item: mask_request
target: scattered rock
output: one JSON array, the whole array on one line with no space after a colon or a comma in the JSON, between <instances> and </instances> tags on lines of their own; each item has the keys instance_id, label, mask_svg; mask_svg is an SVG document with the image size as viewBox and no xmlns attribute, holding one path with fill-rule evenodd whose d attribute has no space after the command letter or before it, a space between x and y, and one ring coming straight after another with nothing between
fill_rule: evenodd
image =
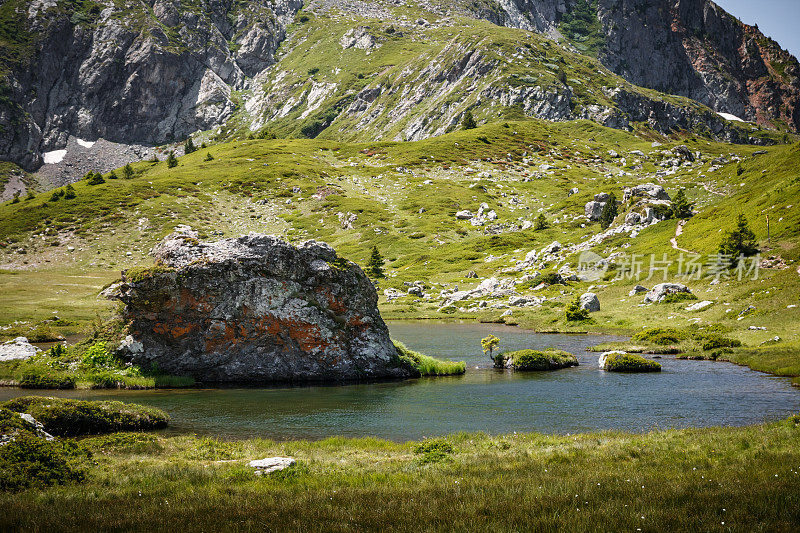
<instances>
[{"instance_id":1,"label":"scattered rock","mask_svg":"<svg viewBox=\"0 0 800 533\"><path fill-rule=\"evenodd\" d=\"M641 285L636 285L629 293L629 297L635 296L642 293L648 292L648 289Z\"/></svg>"},{"instance_id":2,"label":"scattered rock","mask_svg":"<svg viewBox=\"0 0 800 533\"><path fill-rule=\"evenodd\" d=\"M466 278L471 279L477 279L477 277L478 277L476 272L471 270L466 274Z\"/></svg>"},{"instance_id":3,"label":"scattered rock","mask_svg":"<svg viewBox=\"0 0 800 533\"><path fill-rule=\"evenodd\" d=\"M638 198L669 201L671 198L661 185L655 184L643 184L624 189L623 198L623 203L628 203Z\"/></svg>"},{"instance_id":4,"label":"scattered rock","mask_svg":"<svg viewBox=\"0 0 800 533\"><path fill-rule=\"evenodd\" d=\"M711 301L704 300L693 304L687 307L686 310L689 311L699 311L704 309L710 306L715 302Z\"/></svg>"},{"instance_id":5,"label":"scattered rock","mask_svg":"<svg viewBox=\"0 0 800 533\"><path fill-rule=\"evenodd\" d=\"M18 337L10 341L0 344L0 361L21 360L27 359L37 354L40 350L29 343L27 337Z\"/></svg>"},{"instance_id":6,"label":"scattered rock","mask_svg":"<svg viewBox=\"0 0 800 533\"><path fill-rule=\"evenodd\" d=\"M297 463L294 459L289 457L270 457L262 459L250 461L247 465L255 469L254 473L256 476L260 476L274 472L283 470L292 466Z\"/></svg>"},{"instance_id":7,"label":"scattered rock","mask_svg":"<svg viewBox=\"0 0 800 533\"><path fill-rule=\"evenodd\" d=\"M595 293L586 293L581 295L579 301L580 308L593 312L600 311L600 303L598 298Z\"/></svg>"},{"instance_id":8,"label":"scattered rock","mask_svg":"<svg viewBox=\"0 0 800 533\"><path fill-rule=\"evenodd\" d=\"M691 291L685 285L676 283L662 283L657 285L645 295L644 302L646 303L661 302L668 294L684 293L691 294Z\"/></svg>"}]
</instances>

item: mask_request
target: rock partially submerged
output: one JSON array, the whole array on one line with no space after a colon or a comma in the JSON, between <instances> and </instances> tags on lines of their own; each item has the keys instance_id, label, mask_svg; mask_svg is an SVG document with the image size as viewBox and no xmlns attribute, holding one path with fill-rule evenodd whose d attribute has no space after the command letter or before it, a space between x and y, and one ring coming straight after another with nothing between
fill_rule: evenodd
<instances>
[{"instance_id":1,"label":"rock partially submerged","mask_svg":"<svg viewBox=\"0 0 800 533\"><path fill-rule=\"evenodd\" d=\"M27 337L18 337L10 341L0 344L0 361L21 360L27 359L37 354L41 350L29 343Z\"/></svg>"},{"instance_id":2,"label":"rock partially submerged","mask_svg":"<svg viewBox=\"0 0 800 533\"><path fill-rule=\"evenodd\" d=\"M162 371L210 382L271 382L344 381L408 377L409 370L399 366L397 352L377 308L377 296L374 286L358 266L343 259L326 243L311 241L296 246L269 235L255 234L213 242L201 242L190 228L182 227L153 249L157 267L123 273L122 285L115 296L125 304L123 315L130 337L121 347L121 355L146 368L155 365Z\"/></svg>"}]
</instances>

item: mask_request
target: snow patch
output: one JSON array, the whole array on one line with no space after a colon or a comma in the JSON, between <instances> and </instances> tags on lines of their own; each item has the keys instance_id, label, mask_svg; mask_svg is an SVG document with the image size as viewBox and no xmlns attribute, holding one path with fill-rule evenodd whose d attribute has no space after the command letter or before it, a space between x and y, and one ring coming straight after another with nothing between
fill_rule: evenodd
<instances>
[{"instance_id":1,"label":"snow patch","mask_svg":"<svg viewBox=\"0 0 800 533\"><path fill-rule=\"evenodd\" d=\"M723 118L727 119L725 120L740 122L745 122L744 120L737 116L732 114L720 112L716 113Z\"/></svg>"},{"instance_id":2,"label":"snow patch","mask_svg":"<svg viewBox=\"0 0 800 533\"><path fill-rule=\"evenodd\" d=\"M64 158L67 152L67 149L62 149L43 153L43 159L45 164L56 164L61 162Z\"/></svg>"},{"instance_id":3,"label":"snow patch","mask_svg":"<svg viewBox=\"0 0 800 533\"><path fill-rule=\"evenodd\" d=\"M96 143L92 141L87 141L77 138L76 137L76 142L81 146L86 148L90 148Z\"/></svg>"}]
</instances>

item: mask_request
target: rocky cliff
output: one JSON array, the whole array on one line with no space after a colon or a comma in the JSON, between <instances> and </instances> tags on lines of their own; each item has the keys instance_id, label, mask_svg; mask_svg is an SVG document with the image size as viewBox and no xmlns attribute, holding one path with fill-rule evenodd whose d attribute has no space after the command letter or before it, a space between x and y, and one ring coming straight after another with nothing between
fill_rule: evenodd
<instances>
[{"instance_id":1,"label":"rocky cliff","mask_svg":"<svg viewBox=\"0 0 800 533\"><path fill-rule=\"evenodd\" d=\"M502 24L522 28L533 27L539 31L561 34L580 50L596 55L604 65L634 84L673 94L689 97L719 112L731 114L767 127L800 131L800 63L776 42L762 34L757 27L746 25L709 0L521 0L500 1L501 11L488 17ZM477 16L486 16L482 10L474 10Z\"/></svg>"},{"instance_id":2,"label":"rocky cliff","mask_svg":"<svg viewBox=\"0 0 800 533\"><path fill-rule=\"evenodd\" d=\"M156 268L126 272L116 297L125 303L123 316L130 326L121 353L146 368L156 364L162 371L212 382L283 382L338 381L408 377L409 371L399 367L397 352L377 308L378 297L371 282L356 264L341 259L329 245L311 240L296 247L273 236L255 234L211 243L198 241L191 229L183 228L168 237L154 249Z\"/></svg>"},{"instance_id":3,"label":"rocky cliff","mask_svg":"<svg viewBox=\"0 0 800 533\"><path fill-rule=\"evenodd\" d=\"M101 138L114 142L158 144L181 139L198 130L204 130L223 123L237 107L236 91L244 89L247 79L258 74L274 62L274 52L284 35L285 29L302 3L298 0L235 2L231 0L171 0L106 2L57 0L7 0L0 7L0 129L0 157L34 169L42 163L42 152L64 148L70 135L91 141Z\"/></svg>"}]
</instances>

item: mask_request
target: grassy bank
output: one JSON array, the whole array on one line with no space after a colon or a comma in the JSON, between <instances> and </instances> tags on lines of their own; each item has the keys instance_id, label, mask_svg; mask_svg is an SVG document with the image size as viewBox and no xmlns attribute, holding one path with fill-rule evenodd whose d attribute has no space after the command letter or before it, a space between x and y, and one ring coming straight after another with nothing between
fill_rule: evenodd
<instances>
[{"instance_id":1,"label":"grassy bank","mask_svg":"<svg viewBox=\"0 0 800 533\"><path fill-rule=\"evenodd\" d=\"M561 436L525 434L496 437L468 433L419 443L396 443L379 440L332 438L316 442L255 440L228 442L189 436L166 438L143 434L117 434L80 441L93 454L82 483L16 493L0 493L0 529L7 530L199 530L311 530L340 531L389 529L408 531L454 530L463 531L637 531L701 530L706 531L791 531L800 523L800 417L747 428L719 428L660 432L643 435L608 433ZM246 465L249 460L275 455L294 457L299 463L288 471L257 479Z\"/></svg>"}]
</instances>

